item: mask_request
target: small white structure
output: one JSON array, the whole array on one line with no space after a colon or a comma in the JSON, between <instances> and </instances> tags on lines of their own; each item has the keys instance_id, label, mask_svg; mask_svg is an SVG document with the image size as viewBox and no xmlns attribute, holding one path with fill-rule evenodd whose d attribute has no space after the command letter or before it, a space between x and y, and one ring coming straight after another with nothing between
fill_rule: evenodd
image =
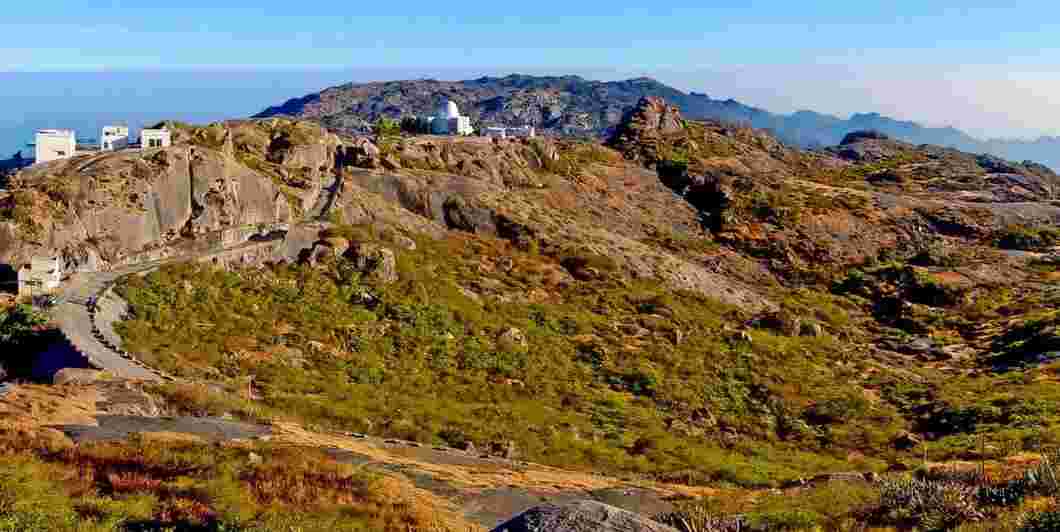
<instances>
[{"instance_id":1,"label":"small white structure","mask_svg":"<svg viewBox=\"0 0 1060 532\"><path fill-rule=\"evenodd\" d=\"M536 135L536 131L534 127L530 126L521 126L519 127L508 128L502 127L488 127L483 130L483 135L488 137L499 138L534 138Z\"/></svg>"},{"instance_id":2,"label":"small white structure","mask_svg":"<svg viewBox=\"0 0 1060 532\"><path fill-rule=\"evenodd\" d=\"M71 130L46 129L37 131L35 139L35 154L36 162L40 163L73 157L76 151L76 139L75 132Z\"/></svg>"},{"instance_id":3,"label":"small white structure","mask_svg":"<svg viewBox=\"0 0 1060 532\"><path fill-rule=\"evenodd\" d=\"M523 138L532 138L536 137L536 131L534 127L530 126L519 126L521 127L508 128L507 131L508 136L512 137Z\"/></svg>"},{"instance_id":4,"label":"small white structure","mask_svg":"<svg viewBox=\"0 0 1060 532\"><path fill-rule=\"evenodd\" d=\"M124 149L128 147L129 141L129 128L126 126L106 126L102 128L100 144L101 151L111 151Z\"/></svg>"},{"instance_id":5,"label":"small white structure","mask_svg":"<svg viewBox=\"0 0 1060 532\"><path fill-rule=\"evenodd\" d=\"M473 132L469 116L460 115L459 109L456 103L446 99L439 107L436 115L428 118L421 123L421 127L433 134L440 135L459 135L463 136L472 134Z\"/></svg>"},{"instance_id":6,"label":"small white structure","mask_svg":"<svg viewBox=\"0 0 1060 532\"><path fill-rule=\"evenodd\" d=\"M163 148L171 145L171 132L167 129L145 129L141 131L141 149Z\"/></svg>"},{"instance_id":7,"label":"small white structure","mask_svg":"<svg viewBox=\"0 0 1060 532\"><path fill-rule=\"evenodd\" d=\"M28 265L23 266L18 273L19 297L30 297L47 294L59 288L62 280L62 263L58 256L51 257L33 257Z\"/></svg>"}]
</instances>

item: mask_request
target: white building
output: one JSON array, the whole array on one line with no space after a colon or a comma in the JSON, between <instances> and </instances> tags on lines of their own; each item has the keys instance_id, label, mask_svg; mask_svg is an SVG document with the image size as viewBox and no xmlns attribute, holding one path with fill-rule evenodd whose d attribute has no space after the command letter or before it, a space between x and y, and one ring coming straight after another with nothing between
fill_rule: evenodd
<instances>
[{"instance_id":1,"label":"white building","mask_svg":"<svg viewBox=\"0 0 1060 532\"><path fill-rule=\"evenodd\" d=\"M100 144L101 151L111 151L124 149L128 147L129 141L129 128L125 126L105 126L102 130Z\"/></svg>"},{"instance_id":2,"label":"white building","mask_svg":"<svg viewBox=\"0 0 1060 532\"><path fill-rule=\"evenodd\" d=\"M171 133L168 129L145 129L141 131L141 149L162 148L167 147L171 145Z\"/></svg>"},{"instance_id":3,"label":"white building","mask_svg":"<svg viewBox=\"0 0 1060 532\"><path fill-rule=\"evenodd\" d=\"M76 139L75 132L71 130L46 129L37 131L35 139L35 154L36 162L40 163L73 157L76 151Z\"/></svg>"},{"instance_id":4,"label":"white building","mask_svg":"<svg viewBox=\"0 0 1060 532\"><path fill-rule=\"evenodd\" d=\"M488 137L499 138L534 138L536 135L536 131L534 127L530 126L521 126L519 127L508 128L502 127L488 127L483 130L483 135Z\"/></svg>"},{"instance_id":5,"label":"white building","mask_svg":"<svg viewBox=\"0 0 1060 532\"><path fill-rule=\"evenodd\" d=\"M507 135L511 137L524 138L532 138L536 137L536 131L534 127L530 126L519 126L521 127L507 128Z\"/></svg>"},{"instance_id":6,"label":"white building","mask_svg":"<svg viewBox=\"0 0 1060 532\"><path fill-rule=\"evenodd\" d=\"M472 134L474 130L472 128L469 116L460 115L459 109L456 103L449 100L447 100L439 106L436 115L426 119L427 130L431 133L438 135L459 135L463 136Z\"/></svg>"},{"instance_id":7,"label":"white building","mask_svg":"<svg viewBox=\"0 0 1060 532\"><path fill-rule=\"evenodd\" d=\"M58 256L52 257L33 257L30 264L23 266L18 273L19 295L23 297L29 297L46 294L59 288L62 280L62 263Z\"/></svg>"}]
</instances>

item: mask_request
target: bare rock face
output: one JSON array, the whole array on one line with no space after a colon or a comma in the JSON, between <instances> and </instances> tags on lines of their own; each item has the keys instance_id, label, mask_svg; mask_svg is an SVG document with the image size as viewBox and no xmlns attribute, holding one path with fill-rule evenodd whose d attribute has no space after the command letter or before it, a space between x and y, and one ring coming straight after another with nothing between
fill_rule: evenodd
<instances>
[{"instance_id":1,"label":"bare rock face","mask_svg":"<svg viewBox=\"0 0 1060 532\"><path fill-rule=\"evenodd\" d=\"M667 104L663 99L655 97L646 97L641 99L635 107L627 113L608 143L623 152L629 160L645 160L650 163L654 157L652 153L658 138L680 132L684 129L684 123L679 110L674 106Z\"/></svg>"},{"instance_id":2,"label":"bare rock face","mask_svg":"<svg viewBox=\"0 0 1060 532\"><path fill-rule=\"evenodd\" d=\"M127 381L115 381L100 382L96 387L101 393L102 399L98 406L101 412L110 415L119 416L158 417L163 414L163 403L158 398L145 391L142 383Z\"/></svg>"},{"instance_id":3,"label":"bare rock face","mask_svg":"<svg viewBox=\"0 0 1060 532\"><path fill-rule=\"evenodd\" d=\"M496 528L491 532L678 532L674 528L654 521L648 518L595 501L586 500L560 505L547 504L532 508Z\"/></svg>"},{"instance_id":4,"label":"bare rock face","mask_svg":"<svg viewBox=\"0 0 1060 532\"><path fill-rule=\"evenodd\" d=\"M539 173L559 158L555 140L542 138L530 139L491 139L467 138L444 140L433 138L409 138L383 153L370 139L358 138L348 150L350 155L345 158L349 165L367 169L382 169L392 172L408 170L442 172L475 179L482 182L513 187L536 187L539 183Z\"/></svg>"},{"instance_id":5,"label":"bare rock face","mask_svg":"<svg viewBox=\"0 0 1060 532\"><path fill-rule=\"evenodd\" d=\"M525 351L528 347L528 341L524 332L517 328L512 327L506 330L498 337L498 346L503 350L512 352L521 351Z\"/></svg>"},{"instance_id":6,"label":"bare rock face","mask_svg":"<svg viewBox=\"0 0 1060 532\"><path fill-rule=\"evenodd\" d=\"M284 196L273 182L241 164L222 152L191 146L171 146L143 159L139 153L124 152L81 158L32 169L24 180L26 191L18 199L47 212L51 216L16 228L20 240L57 250L68 259L67 268L93 270L122 261L127 257L149 248L163 246L180 238L207 234L234 227L289 222L293 214ZM38 194L56 181L67 183L63 196ZM31 254L32 250L12 250L0 262L15 262L20 252ZM30 232L40 235L38 239L26 238Z\"/></svg>"},{"instance_id":7,"label":"bare rock face","mask_svg":"<svg viewBox=\"0 0 1060 532\"><path fill-rule=\"evenodd\" d=\"M328 204L324 182L337 173L347 157L340 139L317 125L283 120L225 122L199 128L170 124L174 134L174 146L149 152L127 151L85 155L28 168L12 179L8 208L31 214L17 219L0 220L0 263L18 265L35 255L53 252L63 256L67 270L98 271L150 254L184 238L210 242L228 232L267 225L290 224L305 216L311 205Z\"/></svg>"},{"instance_id":8,"label":"bare rock face","mask_svg":"<svg viewBox=\"0 0 1060 532\"><path fill-rule=\"evenodd\" d=\"M81 385L91 384L103 379L103 373L97 370L73 368L64 368L55 373L53 377L53 384L58 385L68 385L72 384Z\"/></svg>"},{"instance_id":9,"label":"bare rock face","mask_svg":"<svg viewBox=\"0 0 1060 532\"><path fill-rule=\"evenodd\" d=\"M346 239L337 237L323 239L313 244L312 248L308 249L301 258L310 265L315 265L321 261L340 257L347 253L350 247L350 243Z\"/></svg>"},{"instance_id":10,"label":"bare rock face","mask_svg":"<svg viewBox=\"0 0 1060 532\"><path fill-rule=\"evenodd\" d=\"M398 280L396 257L392 250L374 244L364 243L358 243L350 246L345 255L350 260L354 263L356 269L364 273L373 279L385 284L394 282Z\"/></svg>"}]
</instances>

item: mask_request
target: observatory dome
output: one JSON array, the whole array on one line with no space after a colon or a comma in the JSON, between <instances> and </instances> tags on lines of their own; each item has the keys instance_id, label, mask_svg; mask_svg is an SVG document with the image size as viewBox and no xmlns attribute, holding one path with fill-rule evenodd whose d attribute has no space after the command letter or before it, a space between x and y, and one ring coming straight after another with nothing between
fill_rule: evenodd
<instances>
[{"instance_id":1,"label":"observatory dome","mask_svg":"<svg viewBox=\"0 0 1060 532\"><path fill-rule=\"evenodd\" d=\"M459 109L456 103L450 100L446 100L439 106L438 115L440 118L451 119L458 118L460 115Z\"/></svg>"}]
</instances>

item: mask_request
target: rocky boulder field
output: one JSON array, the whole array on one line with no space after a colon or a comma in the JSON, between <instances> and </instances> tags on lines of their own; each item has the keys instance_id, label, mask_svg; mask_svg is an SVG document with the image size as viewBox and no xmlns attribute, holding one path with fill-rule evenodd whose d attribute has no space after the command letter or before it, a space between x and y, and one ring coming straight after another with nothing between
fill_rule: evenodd
<instances>
[{"instance_id":1,"label":"rocky boulder field","mask_svg":"<svg viewBox=\"0 0 1060 532\"><path fill-rule=\"evenodd\" d=\"M87 155L31 167L15 175L0 202L0 263L16 268L35 256L58 254L67 270L90 275L157 261L115 281L111 292L128 311L113 328L122 352L169 379L142 384L86 369L61 372L54 384L29 382L37 355L62 343L48 314L8 305L0 322L0 374L17 383L0 389L0 470L0 529L57 522L71 530L289 530L610 530L621 531L937 529L1042 530L1057 519L1056 449L1060 441L1060 332L1059 177L1042 165L901 142L874 131L852 132L840 145L818 150L795 150L759 129L688 119L666 100L648 96L614 118L605 142L551 136L531 139L350 134L327 117L345 101L293 102L317 122L271 117L196 126L169 122L175 141L169 148Z\"/></svg>"}]
</instances>

